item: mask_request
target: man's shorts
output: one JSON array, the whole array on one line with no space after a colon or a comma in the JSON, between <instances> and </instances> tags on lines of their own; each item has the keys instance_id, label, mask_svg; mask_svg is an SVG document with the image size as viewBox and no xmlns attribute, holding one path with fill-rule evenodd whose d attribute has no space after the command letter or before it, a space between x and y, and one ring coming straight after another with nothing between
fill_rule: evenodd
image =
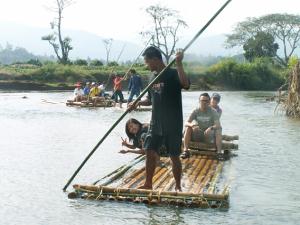
<instances>
[{"instance_id":1,"label":"man's shorts","mask_svg":"<svg viewBox=\"0 0 300 225\"><path fill-rule=\"evenodd\" d=\"M148 133L145 139L144 146L145 151L150 150L154 150L157 154L161 155L165 155L161 153L162 149L166 150L167 155L172 156L179 156L181 153L182 135L170 135L162 136L149 133Z\"/></svg>"},{"instance_id":2,"label":"man's shorts","mask_svg":"<svg viewBox=\"0 0 300 225\"><path fill-rule=\"evenodd\" d=\"M205 137L204 131L206 131L201 129L197 126L192 128L193 129L192 134L191 141L197 142L214 143L215 143L215 130L211 131L208 137Z\"/></svg>"}]
</instances>

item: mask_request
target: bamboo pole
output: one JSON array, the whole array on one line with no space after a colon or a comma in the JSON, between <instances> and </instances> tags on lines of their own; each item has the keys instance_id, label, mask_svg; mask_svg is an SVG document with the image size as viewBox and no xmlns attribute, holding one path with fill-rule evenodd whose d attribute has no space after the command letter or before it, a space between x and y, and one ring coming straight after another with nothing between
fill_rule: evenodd
<instances>
[{"instance_id":1,"label":"bamboo pole","mask_svg":"<svg viewBox=\"0 0 300 225\"><path fill-rule=\"evenodd\" d=\"M193 149L209 151L216 151L216 147L215 144L208 143L196 142L190 142L189 147L189 148ZM225 150L237 150L238 148L238 144L233 143L225 141L223 141L222 144L222 149Z\"/></svg>"},{"instance_id":2,"label":"bamboo pole","mask_svg":"<svg viewBox=\"0 0 300 225\"><path fill-rule=\"evenodd\" d=\"M155 190L159 187L162 182L163 181L168 177L172 170L169 166L169 168L165 167L167 168L162 168L159 172L154 175L153 180L153 189Z\"/></svg>"},{"instance_id":3,"label":"bamboo pole","mask_svg":"<svg viewBox=\"0 0 300 225\"><path fill-rule=\"evenodd\" d=\"M208 159L202 158L201 158L200 162L191 175L190 182L192 182L190 186L189 191L192 191L196 181L198 177L206 163L207 163Z\"/></svg>"},{"instance_id":4,"label":"bamboo pole","mask_svg":"<svg viewBox=\"0 0 300 225\"><path fill-rule=\"evenodd\" d=\"M194 193L196 192L199 187L199 186L203 180L210 167L212 163L212 160L208 159L205 164L203 168L202 168L195 181L193 187L191 191Z\"/></svg>"},{"instance_id":5,"label":"bamboo pole","mask_svg":"<svg viewBox=\"0 0 300 225\"><path fill-rule=\"evenodd\" d=\"M162 190L167 191L168 189L167 188L169 187L166 187L166 184L168 184L170 179L173 177L169 176L171 177L165 176L163 180L162 178L158 184L157 182L157 186L153 189L158 189L156 188L161 187L160 190ZM191 160L189 159L191 158L182 160L182 165L184 165L189 164L187 163ZM182 174L181 176L183 177L185 172L186 167L184 167L185 169L182 170ZM168 173L171 173L172 169L173 168L170 168L170 172ZM191 159L194 161L192 162L195 162L195 158ZM181 180L182 181L183 181L182 177Z\"/></svg>"},{"instance_id":6,"label":"bamboo pole","mask_svg":"<svg viewBox=\"0 0 300 225\"><path fill-rule=\"evenodd\" d=\"M164 190L164 186L171 180L173 176L171 175L172 171L172 169L171 160L169 160L170 164L169 163L169 168L168 170L160 180L160 181L152 188L160 191Z\"/></svg>"},{"instance_id":7,"label":"bamboo pole","mask_svg":"<svg viewBox=\"0 0 300 225\"><path fill-rule=\"evenodd\" d=\"M100 185L106 185L112 182L119 177L125 173L131 168L140 162L145 159L145 157L144 155L140 155L132 160L129 164L126 164L120 167L114 171L109 174L98 180L93 183L94 185L103 180L107 178L108 178L114 174L116 174L112 177L107 181L103 184Z\"/></svg>"},{"instance_id":8,"label":"bamboo pole","mask_svg":"<svg viewBox=\"0 0 300 225\"><path fill-rule=\"evenodd\" d=\"M214 160L211 165L206 174L202 182L200 183L199 188L197 192L197 193L201 193L211 180L213 176L216 171L217 166L217 162L218 161Z\"/></svg>"},{"instance_id":9,"label":"bamboo pole","mask_svg":"<svg viewBox=\"0 0 300 225\"><path fill-rule=\"evenodd\" d=\"M124 185L125 188L131 188L136 185L137 185L138 182L144 178L146 173L145 168L144 166L141 170L143 171L137 175L138 176L132 178L132 180Z\"/></svg>"},{"instance_id":10,"label":"bamboo pole","mask_svg":"<svg viewBox=\"0 0 300 225\"><path fill-rule=\"evenodd\" d=\"M223 168L224 163L223 162L219 162L216 170L213 177L212 178L210 185L210 187L208 189L207 193L213 194L215 192L216 184L220 176L221 172Z\"/></svg>"},{"instance_id":11,"label":"bamboo pole","mask_svg":"<svg viewBox=\"0 0 300 225\"><path fill-rule=\"evenodd\" d=\"M169 180L168 181L164 187L162 185L161 190L167 191L170 191L173 187L174 185L175 187L175 178L174 180L173 176L170 176ZM187 160L186 158L183 164L182 162L183 167L182 165L182 174L185 173L188 166L189 161L191 161L191 160L189 157Z\"/></svg>"},{"instance_id":12,"label":"bamboo pole","mask_svg":"<svg viewBox=\"0 0 300 225\"><path fill-rule=\"evenodd\" d=\"M67 188L81 169L85 164L88 160L102 143L106 138L119 123L130 111L130 109L127 109L111 127L106 133L100 140L76 170L63 188L63 191L66 191ZM227 0L223 5L215 14L204 26L194 37L186 46L182 51L184 53L194 42L205 30L210 24L221 12L231 1L232 0ZM133 103L133 105L136 105L139 100L144 96L156 81L160 79L160 78L164 72L168 70L175 61L175 59L173 59L148 85L136 99Z\"/></svg>"},{"instance_id":13,"label":"bamboo pole","mask_svg":"<svg viewBox=\"0 0 300 225\"><path fill-rule=\"evenodd\" d=\"M239 136L237 135L232 135L234 136L228 135L222 135L222 140L229 141L239 140Z\"/></svg>"},{"instance_id":14,"label":"bamboo pole","mask_svg":"<svg viewBox=\"0 0 300 225\"><path fill-rule=\"evenodd\" d=\"M151 40L152 40L152 36L147 42L144 48L136 58L133 63L132 63L130 67L125 74L123 78L125 79L123 80L127 80L127 77L129 72L133 67L135 63L136 65L136 63L142 54L148 46Z\"/></svg>"},{"instance_id":15,"label":"bamboo pole","mask_svg":"<svg viewBox=\"0 0 300 225\"><path fill-rule=\"evenodd\" d=\"M200 198L202 197L207 199L222 200L227 200L228 196L227 195L217 194L209 194L205 193L201 194L196 194L189 192L182 192L162 191L162 192L154 190L141 189L121 188L116 188L104 186L85 185L81 185L75 184L73 186L75 190L81 192L93 193L98 193L100 192L105 195L105 194L115 196L130 196L149 197L150 194L157 197L158 196L161 198L175 197L180 198Z\"/></svg>"},{"instance_id":16,"label":"bamboo pole","mask_svg":"<svg viewBox=\"0 0 300 225\"><path fill-rule=\"evenodd\" d=\"M182 186L188 187L189 185L190 187L190 178L191 174L195 171L195 169L200 162L201 159L197 156L192 156L194 159L193 164L192 162L191 168L186 172L188 173L183 173L182 180L181 178ZM186 183L185 180L186 181L188 181L187 185Z\"/></svg>"}]
</instances>

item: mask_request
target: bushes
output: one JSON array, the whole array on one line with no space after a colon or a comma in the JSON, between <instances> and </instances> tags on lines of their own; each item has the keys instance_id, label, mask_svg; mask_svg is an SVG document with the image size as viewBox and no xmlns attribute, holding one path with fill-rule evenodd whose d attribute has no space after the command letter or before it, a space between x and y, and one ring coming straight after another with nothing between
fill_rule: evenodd
<instances>
[{"instance_id":1,"label":"bushes","mask_svg":"<svg viewBox=\"0 0 300 225\"><path fill-rule=\"evenodd\" d=\"M104 65L102 61L95 59L96 60L92 60L90 63L90 66L103 66Z\"/></svg>"},{"instance_id":2,"label":"bushes","mask_svg":"<svg viewBox=\"0 0 300 225\"><path fill-rule=\"evenodd\" d=\"M223 60L209 68L204 75L206 81L211 84L225 85L234 89L245 90L273 90L279 87L284 81L275 65L271 64L273 63L267 59L263 58L256 58L253 63L236 63L233 59L229 59Z\"/></svg>"}]
</instances>

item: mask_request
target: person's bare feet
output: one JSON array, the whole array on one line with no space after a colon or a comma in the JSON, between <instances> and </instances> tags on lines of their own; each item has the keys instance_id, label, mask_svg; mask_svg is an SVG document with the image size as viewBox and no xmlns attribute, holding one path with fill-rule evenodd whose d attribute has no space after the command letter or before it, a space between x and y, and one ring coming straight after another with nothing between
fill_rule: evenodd
<instances>
[{"instance_id":1,"label":"person's bare feet","mask_svg":"<svg viewBox=\"0 0 300 225\"><path fill-rule=\"evenodd\" d=\"M178 192L182 192L182 191L181 187L175 187L175 191Z\"/></svg>"}]
</instances>

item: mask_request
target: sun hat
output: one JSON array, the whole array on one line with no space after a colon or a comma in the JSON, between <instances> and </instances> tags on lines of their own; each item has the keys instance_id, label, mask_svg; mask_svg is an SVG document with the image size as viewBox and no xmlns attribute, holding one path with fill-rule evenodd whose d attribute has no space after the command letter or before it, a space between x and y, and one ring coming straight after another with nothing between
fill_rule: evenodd
<instances>
[{"instance_id":1,"label":"sun hat","mask_svg":"<svg viewBox=\"0 0 300 225\"><path fill-rule=\"evenodd\" d=\"M81 87L81 83L79 82L78 82L74 85L77 87Z\"/></svg>"}]
</instances>

